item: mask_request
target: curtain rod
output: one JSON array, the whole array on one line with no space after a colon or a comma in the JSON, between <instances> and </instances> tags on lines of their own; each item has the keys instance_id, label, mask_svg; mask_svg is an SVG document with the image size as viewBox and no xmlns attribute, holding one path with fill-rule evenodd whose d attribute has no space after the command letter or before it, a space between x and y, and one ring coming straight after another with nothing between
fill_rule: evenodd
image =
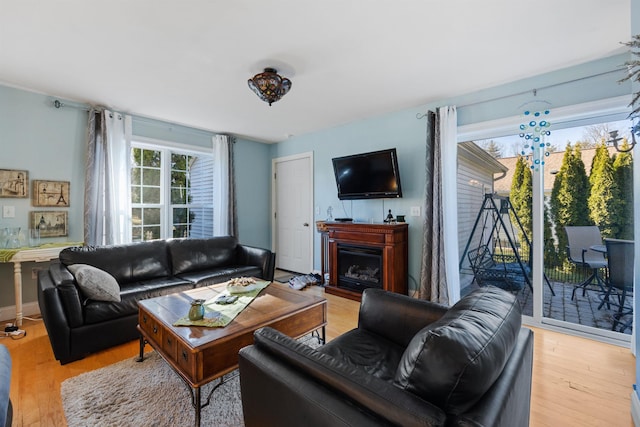
<instances>
[{"instance_id":1,"label":"curtain rod","mask_svg":"<svg viewBox=\"0 0 640 427\"><path fill-rule=\"evenodd\" d=\"M139 121L154 125L160 123L169 127L170 131L174 131L175 126L186 129L188 133L202 134L207 136L214 135L227 135L235 139L231 142L235 143L236 135L211 131L192 127L187 125L169 122L158 119L156 119L130 114L134 118ZM82 110L87 112L91 110L100 111L107 109L106 107L98 106L91 106L86 104L74 103L65 103L58 99L54 98L52 100L52 104L56 109L65 108L72 108ZM112 111L112 113L116 113L122 115L126 114L118 111Z\"/></svg>"},{"instance_id":2,"label":"curtain rod","mask_svg":"<svg viewBox=\"0 0 640 427\"><path fill-rule=\"evenodd\" d=\"M585 80L605 75L619 72L625 69L621 67L596 74L578 78L562 82L556 83L541 87L501 96L457 106L458 109L473 106L505 99L522 95L532 92L534 97L537 96L538 91L552 88ZM428 113L416 113L416 119L423 119Z\"/></svg>"},{"instance_id":3,"label":"curtain rod","mask_svg":"<svg viewBox=\"0 0 640 427\"><path fill-rule=\"evenodd\" d=\"M101 107L92 107L87 105L81 104L68 104L64 103L58 99L52 99L52 104L55 108L59 109L64 107L67 108L73 108L82 110L86 111L90 111L92 108L97 110L101 110L105 108Z\"/></svg>"}]
</instances>

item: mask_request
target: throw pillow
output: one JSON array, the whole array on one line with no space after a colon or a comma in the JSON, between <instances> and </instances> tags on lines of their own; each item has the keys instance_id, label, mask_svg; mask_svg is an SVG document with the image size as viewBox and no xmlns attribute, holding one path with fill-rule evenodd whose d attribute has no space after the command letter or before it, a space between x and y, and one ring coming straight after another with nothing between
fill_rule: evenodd
<instances>
[{"instance_id":1,"label":"throw pillow","mask_svg":"<svg viewBox=\"0 0 640 427\"><path fill-rule=\"evenodd\" d=\"M121 302L119 285L114 277L107 272L90 265L84 264L73 264L66 267L71 271L75 278L78 285L86 297L93 300L112 302Z\"/></svg>"},{"instance_id":2,"label":"throw pillow","mask_svg":"<svg viewBox=\"0 0 640 427\"><path fill-rule=\"evenodd\" d=\"M459 414L469 409L485 394L499 376L511 354L521 327L521 313L518 302L513 294L489 285L479 289L466 296L447 311L442 318L426 327L414 336L404 353L396 371L395 381L396 385L421 397L426 400L435 404L450 414Z\"/></svg>"}]
</instances>

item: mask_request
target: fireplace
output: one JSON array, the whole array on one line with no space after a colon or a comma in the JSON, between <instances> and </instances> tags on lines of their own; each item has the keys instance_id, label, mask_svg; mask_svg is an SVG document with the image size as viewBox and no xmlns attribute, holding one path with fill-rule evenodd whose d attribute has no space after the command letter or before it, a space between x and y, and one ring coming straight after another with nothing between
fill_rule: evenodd
<instances>
[{"instance_id":1,"label":"fireplace","mask_svg":"<svg viewBox=\"0 0 640 427\"><path fill-rule=\"evenodd\" d=\"M337 256L338 266L338 287L358 292L371 287L382 288L382 249L369 247L345 244L338 244L337 247L338 252Z\"/></svg>"},{"instance_id":2,"label":"fireplace","mask_svg":"<svg viewBox=\"0 0 640 427\"><path fill-rule=\"evenodd\" d=\"M332 294L360 301L363 291L368 288L380 288L387 291L407 294L408 276L408 224L340 222L326 222L325 226L328 231L329 280L325 288L326 292Z\"/></svg>"}]
</instances>

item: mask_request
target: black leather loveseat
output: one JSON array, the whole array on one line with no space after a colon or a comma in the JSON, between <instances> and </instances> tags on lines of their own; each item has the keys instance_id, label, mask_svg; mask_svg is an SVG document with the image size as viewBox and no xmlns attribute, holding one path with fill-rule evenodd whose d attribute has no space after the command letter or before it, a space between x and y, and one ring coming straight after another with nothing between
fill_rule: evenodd
<instances>
[{"instance_id":1,"label":"black leather loveseat","mask_svg":"<svg viewBox=\"0 0 640 427\"><path fill-rule=\"evenodd\" d=\"M241 391L245 425L262 427L302 425L306 427L335 426L463 426L512 427L527 426L529 422L533 349L533 331L521 327L521 315L518 303L512 294L491 285L469 294L451 308L376 289L366 289L362 297L358 327L338 337L315 350L270 328L259 329L254 335L254 344L241 350L239 361Z\"/></svg>"},{"instance_id":2,"label":"black leather loveseat","mask_svg":"<svg viewBox=\"0 0 640 427\"><path fill-rule=\"evenodd\" d=\"M38 299L41 312L56 359L63 364L82 358L86 355L139 337L136 327L138 311L137 301L148 298L187 290L197 287L223 282L233 277L250 276L273 281L275 255L269 250L239 244L235 238L226 236L203 239L170 239L111 246L66 248L59 254L60 263L53 263L48 270L40 271L38 278ZM115 300L98 300L89 298L69 268L73 266L95 266L101 274L108 273L105 282L117 281Z\"/></svg>"}]
</instances>

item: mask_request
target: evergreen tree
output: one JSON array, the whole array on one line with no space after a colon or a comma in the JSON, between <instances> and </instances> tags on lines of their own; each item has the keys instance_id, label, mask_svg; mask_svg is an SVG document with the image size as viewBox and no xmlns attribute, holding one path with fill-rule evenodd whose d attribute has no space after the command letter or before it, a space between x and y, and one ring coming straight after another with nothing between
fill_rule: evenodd
<instances>
[{"instance_id":1,"label":"evergreen tree","mask_svg":"<svg viewBox=\"0 0 640 427\"><path fill-rule=\"evenodd\" d=\"M592 223L588 214L588 206L589 184L584 165L581 159L581 153L579 147L572 149L570 143L566 148L561 167L556 176L552 191L551 204L551 214L555 227L555 233L558 240L559 249L562 253L567 245L566 234L564 230L565 226L591 225Z\"/></svg>"},{"instance_id":2,"label":"evergreen tree","mask_svg":"<svg viewBox=\"0 0 640 427\"><path fill-rule=\"evenodd\" d=\"M509 197L514 212L518 212L520 205L522 197L521 192L523 177L523 171L527 166L523 157L522 156L518 156L515 163L514 172L512 179ZM515 224L516 220L510 211L510 218L512 223Z\"/></svg>"},{"instance_id":3,"label":"evergreen tree","mask_svg":"<svg viewBox=\"0 0 640 427\"><path fill-rule=\"evenodd\" d=\"M559 265L559 259L558 252L555 245L552 230L552 226L549 199L545 197L544 208L544 259L545 267L553 267Z\"/></svg>"},{"instance_id":4,"label":"evergreen tree","mask_svg":"<svg viewBox=\"0 0 640 427\"><path fill-rule=\"evenodd\" d=\"M531 168L526 165L523 171L523 176L520 193L521 197L520 204L517 213L524 231L531 240L532 236L532 213L533 205L532 172ZM523 236L520 236L522 242Z\"/></svg>"},{"instance_id":5,"label":"evergreen tree","mask_svg":"<svg viewBox=\"0 0 640 427\"><path fill-rule=\"evenodd\" d=\"M515 166L511 185L510 196L510 200L513 210L510 214L510 218L515 230L518 230L518 241L522 244L526 244L524 237L518 226L519 222L522 226L523 230L530 240L532 236L532 172L526 160L523 156L518 156Z\"/></svg>"},{"instance_id":6,"label":"evergreen tree","mask_svg":"<svg viewBox=\"0 0 640 427\"><path fill-rule=\"evenodd\" d=\"M630 152L621 152L616 155L613 161L613 168L615 179L618 185L618 194L617 198L619 201L618 210L615 215L619 230L616 238L630 240L634 240L633 223L633 158ZM626 138L620 148L626 150L630 148Z\"/></svg>"},{"instance_id":7,"label":"evergreen tree","mask_svg":"<svg viewBox=\"0 0 640 427\"><path fill-rule=\"evenodd\" d=\"M490 140L489 142L484 144L484 150L493 157L495 158L499 158L503 157L502 151L500 147L494 140Z\"/></svg>"},{"instance_id":8,"label":"evergreen tree","mask_svg":"<svg viewBox=\"0 0 640 427\"><path fill-rule=\"evenodd\" d=\"M620 204L618 185L614 177L613 165L607 148L604 143L599 143L596 148L596 152L592 162L591 173L589 179L591 190L588 199L588 205L591 220L599 227L603 236L611 238L617 236L619 232L617 213L620 211L621 202Z\"/></svg>"}]
</instances>

